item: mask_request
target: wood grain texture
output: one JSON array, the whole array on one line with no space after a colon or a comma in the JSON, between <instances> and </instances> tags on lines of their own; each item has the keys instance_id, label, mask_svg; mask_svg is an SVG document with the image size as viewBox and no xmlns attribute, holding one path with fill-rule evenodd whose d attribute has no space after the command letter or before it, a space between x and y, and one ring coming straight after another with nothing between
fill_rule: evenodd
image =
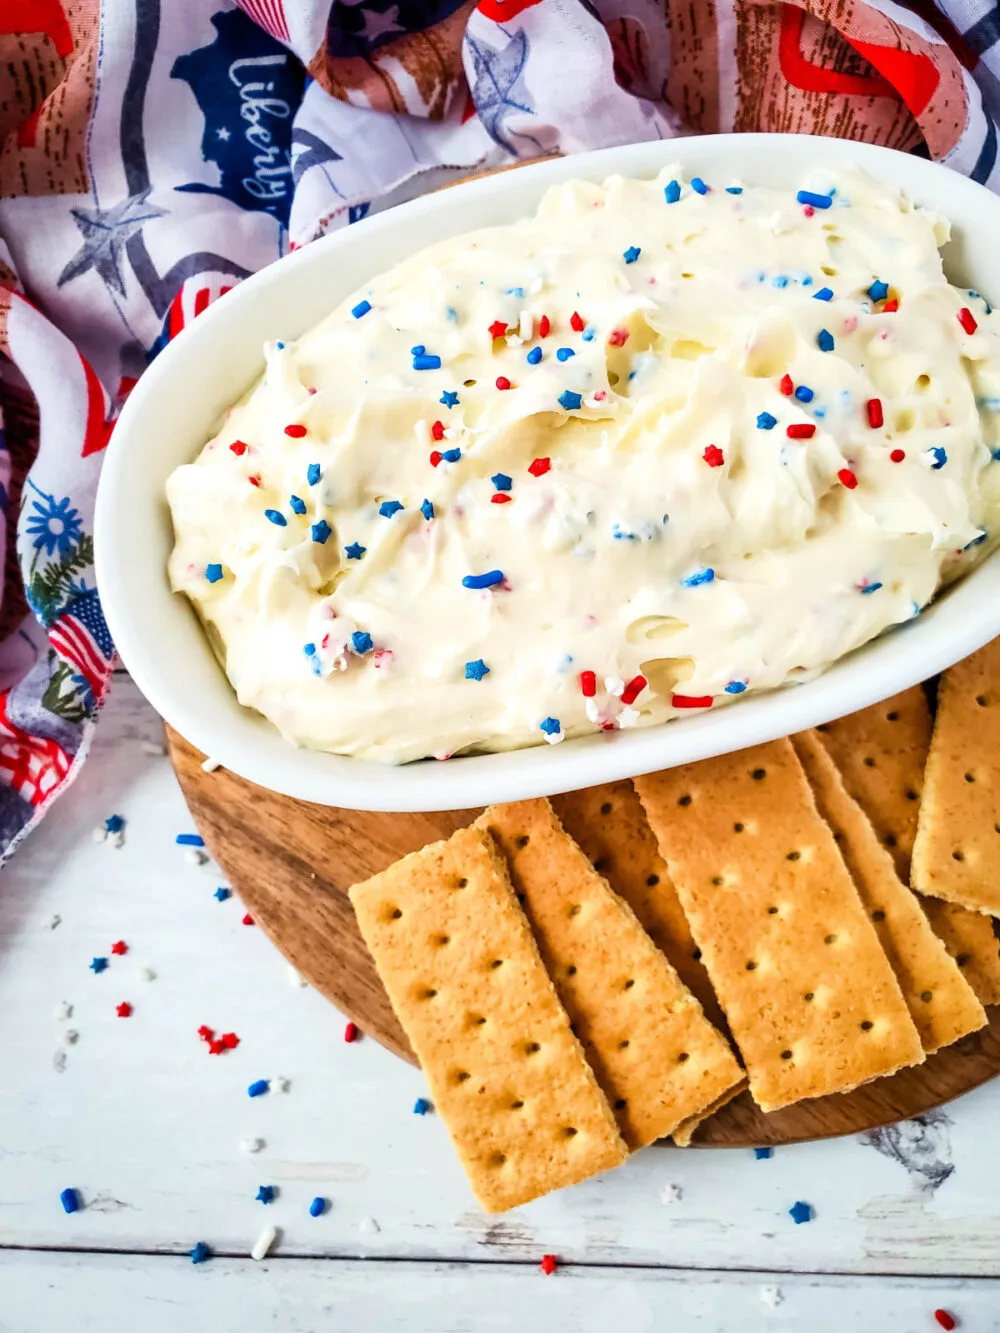
<instances>
[{"instance_id":1,"label":"wood grain texture","mask_svg":"<svg viewBox=\"0 0 1000 1333\"><path fill-rule=\"evenodd\" d=\"M414 1058L363 943L346 892L353 883L383 869L402 856L473 821L480 811L393 814L343 810L300 802L270 793L222 769L208 775L201 767L203 756L176 733L168 730L169 752L183 792L205 843L261 927L310 983L372 1038L412 1063ZM854 1134L926 1112L1000 1075L1000 1009L990 1008L988 1026L916 1067L845 1094L812 1100L764 1115L745 1093L700 1126L692 1146L734 1147L787 1144Z\"/></svg>"}]
</instances>

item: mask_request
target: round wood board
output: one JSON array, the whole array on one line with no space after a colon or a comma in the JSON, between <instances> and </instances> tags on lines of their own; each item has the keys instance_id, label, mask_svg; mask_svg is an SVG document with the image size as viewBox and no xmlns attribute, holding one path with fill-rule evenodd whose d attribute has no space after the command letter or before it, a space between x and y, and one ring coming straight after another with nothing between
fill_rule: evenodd
<instances>
[{"instance_id":1,"label":"round wood board","mask_svg":"<svg viewBox=\"0 0 1000 1333\"><path fill-rule=\"evenodd\" d=\"M307 980L370 1037L406 1060L416 1062L361 938L346 891L353 884L381 870L403 856L472 822L479 810L402 814L355 811L306 803L271 793L222 769L207 774L201 767L204 756L168 727L169 752L183 792L206 845L260 927ZM698 1129L694 1146L741 1147L788 1144L861 1132L918 1115L984 1083L1000 1073L1000 1009L989 1009L990 1025L916 1066L847 1094L805 1101L775 1113L763 1114L746 1092L716 1113Z\"/></svg>"}]
</instances>

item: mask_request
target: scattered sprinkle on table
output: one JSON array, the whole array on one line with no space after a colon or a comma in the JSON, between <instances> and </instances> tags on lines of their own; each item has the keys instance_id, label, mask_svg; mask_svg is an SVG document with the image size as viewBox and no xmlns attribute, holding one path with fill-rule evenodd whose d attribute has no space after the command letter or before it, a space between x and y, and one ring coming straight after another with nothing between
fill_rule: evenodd
<instances>
[{"instance_id":1,"label":"scattered sprinkle on table","mask_svg":"<svg viewBox=\"0 0 1000 1333\"><path fill-rule=\"evenodd\" d=\"M667 1184L662 1189L660 1195L660 1200L663 1205L670 1205L679 1202L683 1196L683 1190L677 1184Z\"/></svg>"},{"instance_id":2,"label":"scattered sprinkle on table","mask_svg":"<svg viewBox=\"0 0 1000 1333\"><path fill-rule=\"evenodd\" d=\"M272 1225L268 1225L262 1230L250 1251L251 1258L257 1261L263 1260L268 1254L278 1238L278 1228Z\"/></svg>"},{"instance_id":3,"label":"scattered sprinkle on table","mask_svg":"<svg viewBox=\"0 0 1000 1333\"><path fill-rule=\"evenodd\" d=\"M213 895L220 904L231 897L231 891L228 887L222 886L218 886L215 890Z\"/></svg>"},{"instance_id":4,"label":"scattered sprinkle on table","mask_svg":"<svg viewBox=\"0 0 1000 1333\"><path fill-rule=\"evenodd\" d=\"M547 1276L553 1274L556 1270L558 1266L557 1261L555 1256L551 1254L547 1254L542 1257L540 1264L541 1271Z\"/></svg>"},{"instance_id":5,"label":"scattered sprinkle on table","mask_svg":"<svg viewBox=\"0 0 1000 1333\"><path fill-rule=\"evenodd\" d=\"M354 1022L349 1021L345 1026L344 1039L345 1043L352 1043L356 1041L359 1035L359 1030Z\"/></svg>"},{"instance_id":6,"label":"scattered sprinkle on table","mask_svg":"<svg viewBox=\"0 0 1000 1333\"><path fill-rule=\"evenodd\" d=\"M104 830L109 834L118 834L125 828L125 819L121 816L117 814L112 814L104 820Z\"/></svg>"},{"instance_id":7,"label":"scattered sprinkle on table","mask_svg":"<svg viewBox=\"0 0 1000 1333\"><path fill-rule=\"evenodd\" d=\"M943 1309L936 1309L934 1312L934 1319L939 1325L949 1333L956 1328L956 1320L951 1313Z\"/></svg>"},{"instance_id":8,"label":"scattered sprinkle on table","mask_svg":"<svg viewBox=\"0 0 1000 1333\"><path fill-rule=\"evenodd\" d=\"M133 1012L133 1006L128 1002L122 1002L116 1005L116 1013L119 1018L127 1018L131 1016Z\"/></svg>"},{"instance_id":9,"label":"scattered sprinkle on table","mask_svg":"<svg viewBox=\"0 0 1000 1333\"><path fill-rule=\"evenodd\" d=\"M773 1147L769 1146L759 1147L754 1148L754 1155L757 1160L761 1160L770 1159L773 1155Z\"/></svg>"},{"instance_id":10,"label":"scattered sprinkle on table","mask_svg":"<svg viewBox=\"0 0 1000 1333\"><path fill-rule=\"evenodd\" d=\"M199 834L193 833L183 833L176 835L175 841L176 845L183 846L187 846L199 848L204 847L204 840Z\"/></svg>"},{"instance_id":11,"label":"scattered sprinkle on table","mask_svg":"<svg viewBox=\"0 0 1000 1333\"><path fill-rule=\"evenodd\" d=\"M224 1046L228 1049L234 1049L240 1044L240 1040L238 1036L235 1032L229 1032L221 1034L221 1039Z\"/></svg>"},{"instance_id":12,"label":"scattered sprinkle on table","mask_svg":"<svg viewBox=\"0 0 1000 1333\"><path fill-rule=\"evenodd\" d=\"M418 1097L414 1103L413 1108L413 1113L420 1116L425 1116L431 1108L431 1103L426 1099L422 1097Z\"/></svg>"},{"instance_id":13,"label":"scattered sprinkle on table","mask_svg":"<svg viewBox=\"0 0 1000 1333\"><path fill-rule=\"evenodd\" d=\"M69 1003L62 1001L56 1007L54 1011L54 1017L59 1020L67 1020L72 1016L73 1008Z\"/></svg>"},{"instance_id":14,"label":"scattered sprinkle on table","mask_svg":"<svg viewBox=\"0 0 1000 1333\"><path fill-rule=\"evenodd\" d=\"M265 1145L263 1139L256 1137L241 1139L240 1146L242 1151L248 1154L255 1154L262 1150Z\"/></svg>"},{"instance_id":15,"label":"scattered sprinkle on table","mask_svg":"<svg viewBox=\"0 0 1000 1333\"><path fill-rule=\"evenodd\" d=\"M207 1244L198 1240L189 1254L193 1264L199 1264L203 1263L211 1257L211 1251Z\"/></svg>"},{"instance_id":16,"label":"scattered sprinkle on table","mask_svg":"<svg viewBox=\"0 0 1000 1333\"><path fill-rule=\"evenodd\" d=\"M781 1302L783 1298L782 1294L779 1288L775 1286L767 1286L761 1288L760 1297L763 1303L771 1308L776 1308Z\"/></svg>"},{"instance_id":17,"label":"scattered sprinkle on table","mask_svg":"<svg viewBox=\"0 0 1000 1333\"><path fill-rule=\"evenodd\" d=\"M71 1214L80 1210L81 1206L81 1201L78 1192L75 1188L66 1188L61 1191L59 1198L65 1214Z\"/></svg>"},{"instance_id":18,"label":"scattered sprinkle on table","mask_svg":"<svg viewBox=\"0 0 1000 1333\"><path fill-rule=\"evenodd\" d=\"M798 1225L811 1221L813 1214L811 1206L807 1203L802 1201L796 1201L788 1211L795 1224Z\"/></svg>"},{"instance_id":19,"label":"scattered sprinkle on table","mask_svg":"<svg viewBox=\"0 0 1000 1333\"><path fill-rule=\"evenodd\" d=\"M276 1190L274 1186L268 1185L260 1185L254 1200L259 1201L266 1205L271 1203L275 1196Z\"/></svg>"},{"instance_id":20,"label":"scattered sprinkle on table","mask_svg":"<svg viewBox=\"0 0 1000 1333\"><path fill-rule=\"evenodd\" d=\"M250 913L245 913L240 922L245 926L251 926L255 925L254 919Z\"/></svg>"},{"instance_id":21,"label":"scattered sprinkle on table","mask_svg":"<svg viewBox=\"0 0 1000 1333\"><path fill-rule=\"evenodd\" d=\"M255 1098L267 1094L269 1090L269 1084L267 1080L263 1079L259 1079L250 1084L247 1089L248 1097Z\"/></svg>"},{"instance_id":22,"label":"scattered sprinkle on table","mask_svg":"<svg viewBox=\"0 0 1000 1333\"><path fill-rule=\"evenodd\" d=\"M112 955L121 956L126 954L128 950L127 944L122 940L118 940L112 944L110 951Z\"/></svg>"},{"instance_id":23,"label":"scattered sprinkle on table","mask_svg":"<svg viewBox=\"0 0 1000 1333\"><path fill-rule=\"evenodd\" d=\"M313 1218L321 1216L327 1209L328 1205L328 1200L321 1196L316 1196L311 1202L309 1206L309 1213Z\"/></svg>"},{"instance_id":24,"label":"scattered sprinkle on table","mask_svg":"<svg viewBox=\"0 0 1000 1333\"><path fill-rule=\"evenodd\" d=\"M94 957L89 967L96 975L101 973L107 968L108 964L107 958L101 957Z\"/></svg>"}]
</instances>

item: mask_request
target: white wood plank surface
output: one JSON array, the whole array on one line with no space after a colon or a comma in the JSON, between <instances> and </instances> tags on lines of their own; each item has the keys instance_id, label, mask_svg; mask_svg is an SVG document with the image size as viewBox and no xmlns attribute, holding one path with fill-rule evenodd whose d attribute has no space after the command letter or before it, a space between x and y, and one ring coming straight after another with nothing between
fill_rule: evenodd
<instances>
[{"instance_id":1,"label":"white wood plank surface","mask_svg":"<svg viewBox=\"0 0 1000 1333\"><path fill-rule=\"evenodd\" d=\"M190 865L173 840L193 828L167 760L144 753L142 742L160 739L159 723L126 677L118 678L82 777L0 875L0 1010L4 1015L0 1085L0 1246L182 1253L200 1238L222 1253L245 1255L267 1221L281 1227L280 1264L268 1265L290 1292L301 1279L309 1300L322 1301L331 1270L289 1256L536 1263L546 1251L580 1264L651 1265L666 1269L791 1271L805 1273L1000 1277L1000 1154L995 1150L1000 1084L981 1089L928 1119L881 1137L879 1150L857 1138L780 1150L761 1162L752 1153L648 1148L620 1170L500 1218L484 1217L471 1198L438 1117L412 1114L422 1076L369 1041L343 1044L343 1019L314 992L289 985L287 965L257 928L242 926L239 901L216 902L217 870ZM184 1311L190 1276L171 1259L74 1260L17 1258L18 1287L55 1267L68 1284L130 1282L146 1271ZM568 1274L509 1302L570 1300L578 1315L639 1283L654 1315L665 1310L648 1279L601 1270L591 1295L566 1297ZM815 1308L847 1311L881 1291L884 1312L908 1289L883 1278L818 1288ZM336 1265L360 1314L401 1267ZM248 1293L270 1289L258 1270L218 1260L199 1291L241 1274ZM473 1281L468 1269L408 1266L417 1292L436 1271L450 1293ZM201 1023L240 1035L239 1049L213 1058L196 1034ZM122 850L93 842L92 831L112 812L128 819ZM248 1099L250 1082L281 1075L289 1079L288 1093ZM709 1309L719 1278L689 1274L684 1280ZM80 1190L86 1207L72 1217L62 1213L58 1192L69 1185ZM499 1301L521 1269L488 1270ZM786 1211L798 1199L814 1206L814 1220L796 1227ZM267 1207L253 1199L259 1183L278 1186L278 1198ZM315 1220L307 1212L315 1194L331 1199L330 1210ZM240 1149L248 1136L266 1140L255 1156ZM135 1006L132 1018L117 1018L114 1006L125 999ZM94 955L110 957L103 975L87 970ZM132 1322L159 1328L138 1304ZM118 938L130 946L123 959L108 952ZM74 1007L68 1021L54 1015L63 1000ZM60 1044L67 1027L80 1033L75 1045ZM984 1303L996 1288L968 1287Z\"/></svg>"}]
</instances>

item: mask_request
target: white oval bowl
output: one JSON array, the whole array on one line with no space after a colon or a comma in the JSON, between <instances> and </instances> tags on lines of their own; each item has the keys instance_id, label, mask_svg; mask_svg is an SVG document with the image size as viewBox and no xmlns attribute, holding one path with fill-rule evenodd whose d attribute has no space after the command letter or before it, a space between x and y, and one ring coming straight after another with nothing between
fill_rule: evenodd
<instances>
[{"instance_id":1,"label":"white oval bowl","mask_svg":"<svg viewBox=\"0 0 1000 1333\"><path fill-rule=\"evenodd\" d=\"M240 706L187 600L170 592L165 569L174 538L163 486L175 467L194 458L214 431L217 417L262 374L264 340L298 338L359 285L432 242L482 226L515 221L531 213L549 186L575 177L600 182L609 176L650 177L671 162L707 178L795 190L813 170L858 165L883 182L902 187L916 203L945 212L954 230L944 258L949 278L1000 302L1000 198L943 166L884 148L827 138L762 134L695 137L629 146L544 162L476 180L393 208L297 251L247 280L209 308L159 355L134 388L115 427L103 466L95 523L97 581L116 649L141 690L164 718L193 744L232 771L270 790L313 802L361 809L408 811L462 808L556 793L673 766L761 743L863 708L940 671L1000 634L1000 551L952 588L918 618L857 650L811 682L744 699L722 709L650 727L506 752L396 766L295 748L259 715Z\"/></svg>"}]
</instances>

